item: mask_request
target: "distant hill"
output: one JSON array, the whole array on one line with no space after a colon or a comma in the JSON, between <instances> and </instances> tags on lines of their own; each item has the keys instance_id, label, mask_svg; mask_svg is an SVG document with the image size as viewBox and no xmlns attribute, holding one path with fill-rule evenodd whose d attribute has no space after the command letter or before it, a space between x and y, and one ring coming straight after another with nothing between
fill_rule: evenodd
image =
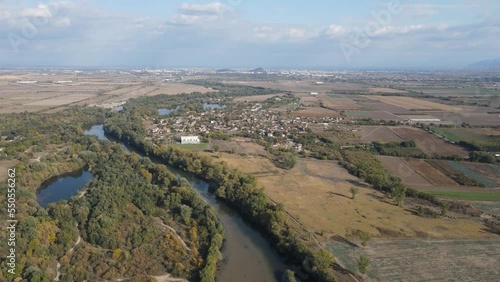
<instances>
[{"instance_id":1,"label":"distant hill","mask_svg":"<svg viewBox=\"0 0 500 282\"><path fill-rule=\"evenodd\" d=\"M467 69L486 70L500 70L500 58L496 58L498 59L486 60L485 60L471 64L466 67Z\"/></svg>"},{"instance_id":2,"label":"distant hill","mask_svg":"<svg viewBox=\"0 0 500 282\"><path fill-rule=\"evenodd\" d=\"M224 69L220 69L216 70L216 72L221 73L236 72L232 69L228 68L222 68Z\"/></svg>"},{"instance_id":3,"label":"distant hill","mask_svg":"<svg viewBox=\"0 0 500 282\"><path fill-rule=\"evenodd\" d=\"M260 67L252 70L250 71L254 74L265 74L267 73L265 69L264 71L264 69Z\"/></svg>"}]
</instances>

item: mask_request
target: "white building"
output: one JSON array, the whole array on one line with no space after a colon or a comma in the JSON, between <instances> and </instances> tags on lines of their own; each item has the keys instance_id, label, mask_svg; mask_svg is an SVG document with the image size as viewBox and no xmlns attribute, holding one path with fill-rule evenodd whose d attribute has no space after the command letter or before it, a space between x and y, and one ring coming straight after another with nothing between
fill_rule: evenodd
<instances>
[{"instance_id":1,"label":"white building","mask_svg":"<svg viewBox=\"0 0 500 282\"><path fill-rule=\"evenodd\" d=\"M199 144L200 142L200 140L198 136L181 136L181 144Z\"/></svg>"}]
</instances>

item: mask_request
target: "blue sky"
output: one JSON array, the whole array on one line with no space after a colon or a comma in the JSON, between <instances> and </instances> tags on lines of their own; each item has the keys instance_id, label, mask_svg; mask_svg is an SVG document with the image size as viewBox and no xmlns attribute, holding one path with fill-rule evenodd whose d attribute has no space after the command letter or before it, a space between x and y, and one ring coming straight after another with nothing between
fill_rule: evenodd
<instances>
[{"instance_id":1,"label":"blue sky","mask_svg":"<svg viewBox=\"0 0 500 282\"><path fill-rule=\"evenodd\" d=\"M124 0L120 1L104 0L2 0L0 7L0 64L7 67L12 66L165 67L237 67L353 69L360 68L395 68L402 69L425 68L459 68L476 61L500 57L500 18L500 3L496 0L429 1L425 0L345 1L257 0L186 1L170 0Z\"/></svg>"}]
</instances>

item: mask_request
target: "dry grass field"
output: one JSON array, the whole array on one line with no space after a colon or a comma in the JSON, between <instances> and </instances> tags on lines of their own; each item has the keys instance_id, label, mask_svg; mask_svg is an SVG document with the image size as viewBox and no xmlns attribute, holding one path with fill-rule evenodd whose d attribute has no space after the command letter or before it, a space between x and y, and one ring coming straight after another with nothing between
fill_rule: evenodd
<instances>
[{"instance_id":1,"label":"dry grass field","mask_svg":"<svg viewBox=\"0 0 500 282\"><path fill-rule=\"evenodd\" d=\"M333 161L322 161L311 159L299 159L297 166L290 170L283 170L275 167L273 163L266 158L249 156L244 157L232 154L223 154L222 158L232 166L257 177L259 184L263 186L266 194L274 201L283 203L287 212L310 230L323 235L326 239L333 235L338 235L353 239L357 238L358 231L365 231L377 238L412 238L419 237L444 238L493 238L497 236L486 231L481 224L470 219L452 220L440 218L435 219L423 218L415 215L411 212L396 206L380 193L362 183ZM354 201L349 190L352 186L359 186L360 190Z\"/></svg>"},{"instance_id":2,"label":"dry grass field","mask_svg":"<svg viewBox=\"0 0 500 282\"><path fill-rule=\"evenodd\" d=\"M464 109L457 107L438 103L409 97L397 96L366 96L366 97L386 103L407 109L416 110L432 110L449 111L453 111L457 112L465 110Z\"/></svg>"}]
</instances>

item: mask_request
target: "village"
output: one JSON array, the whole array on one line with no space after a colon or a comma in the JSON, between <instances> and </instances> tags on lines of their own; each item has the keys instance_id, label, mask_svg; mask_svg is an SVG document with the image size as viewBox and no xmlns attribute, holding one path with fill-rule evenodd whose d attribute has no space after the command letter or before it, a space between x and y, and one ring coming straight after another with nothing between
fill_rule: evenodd
<instances>
[{"instance_id":1,"label":"village","mask_svg":"<svg viewBox=\"0 0 500 282\"><path fill-rule=\"evenodd\" d=\"M264 102L238 104L237 108L231 105L217 108L205 108L201 111L192 111L179 116L160 115L149 123L148 130L152 139L160 143L173 144L198 144L207 142L209 138L214 139L228 139L232 136L248 137L252 139L272 138L274 147L293 148L297 151L302 151L302 144L293 142L290 137L293 134L306 134L309 126L313 125L327 127L344 121L343 117L326 117L318 118L293 116L278 108L271 108ZM282 99L278 97L273 99Z\"/></svg>"}]
</instances>

